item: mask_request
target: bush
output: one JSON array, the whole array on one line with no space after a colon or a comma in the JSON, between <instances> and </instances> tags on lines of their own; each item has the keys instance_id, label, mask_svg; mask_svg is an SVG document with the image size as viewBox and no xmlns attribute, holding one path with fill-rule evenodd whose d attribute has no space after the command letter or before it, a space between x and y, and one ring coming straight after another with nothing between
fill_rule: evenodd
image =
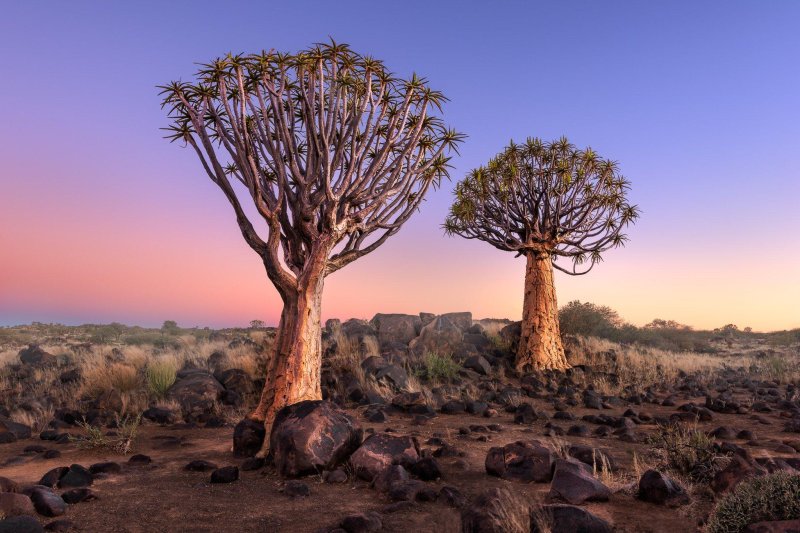
<instances>
[{"instance_id":1,"label":"bush","mask_svg":"<svg viewBox=\"0 0 800 533\"><path fill-rule=\"evenodd\" d=\"M778 472L773 474L755 478L742 482L716 505L708 523L708 533L737 533L742 531L750 524L763 521L787 520L800 519L800 476L784 472Z\"/></svg>"},{"instance_id":2,"label":"bush","mask_svg":"<svg viewBox=\"0 0 800 533\"><path fill-rule=\"evenodd\" d=\"M714 440L705 433L695 428L688 428L682 425L660 426L658 432L648 438L648 442L654 455L660 460L662 468L686 477L695 482L709 482L723 466L724 456L719 454L714 444Z\"/></svg>"},{"instance_id":3,"label":"bush","mask_svg":"<svg viewBox=\"0 0 800 533\"><path fill-rule=\"evenodd\" d=\"M113 363L108 369L108 373L110 385L122 393L132 392L140 388L140 377L136 369L132 366L122 363Z\"/></svg>"},{"instance_id":4,"label":"bush","mask_svg":"<svg viewBox=\"0 0 800 533\"><path fill-rule=\"evenodd\" d=\"M435 352L427 352L423 361L423 367L421 370L421 376L432 382L449 382L455 378L460 368L459 364L455 362L450 354L439 354Z\"/></svg>"},{"instance_id":5,"label":"bush","mask_svg":"<svg viewBox=\"0 0 800 533\"><path fill-rule=\"evenodd\" d=\"M147 365L146 374L148 385L152 393L160 398L164 397L169 389L175 382L177 369L174 361L167 359L160 359L152 361Z\"/></svg>"},{"instance_id":6,"label":"bush","mask_svg":"<svg viewBox=\"0 0 800 533\"><path fill-rule=\"evenodd\" d=\"M622 325L622 321L617 312L608 307L596 305L588 302L584 303L576 300L570 302L559 310L560 329L562 334L608 337L614 330Z\"/></svg>"}]
</instances>

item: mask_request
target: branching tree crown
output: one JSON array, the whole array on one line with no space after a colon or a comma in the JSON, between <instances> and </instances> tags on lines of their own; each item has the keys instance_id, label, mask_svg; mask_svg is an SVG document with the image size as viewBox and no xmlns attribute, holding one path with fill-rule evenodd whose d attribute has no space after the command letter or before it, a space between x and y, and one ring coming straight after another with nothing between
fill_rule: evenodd
<instances>
[{"instance_id":1,"label":"branching tree crown","mask_svg":"<svg viewBox=\"0 0 800 533\"><path fill-rule=\"evenodd\" d=\"M437 114L446 98L428 86L426 80L415 75L406 80L394 77L378 60L355 53L345 45L331 42L294 54L268 52L252 55L230 55L201 66L194 83L176 81L160 88L171 119L169 138L189 144L196 152L208 176L222 190L233 207L244 238L263 259L271 279L280 293L295 288L308 263L319 263L319 255L324 255L325 276L375 249L398 230L419 206L429 188L449 174L449 154L464 137L443 124ZM245 214L242 198L248 196L266 223L266 239Z\"/></svg>"},{"instance_id":2,"label":"branching tree crown","mask_svg":"<svg viewBox=\"0 0 800 533\"><path fill-rule=\"evenodd\" d=\"M455 188L456 197L445 223L446 232L467 238L483 240L501 250L551 255L554 268L573 275L585 274L601 259L602 252L625 243L627 237L621 232L639 216L638 208L629 204L626 198L629 183L619 172L616 162L602 159L592 149L578 150L564 138L547 144L536 138L530 138L523 144L511 144L485 166L473 170ZM559 257L572 261L570 269L560 266L555 262Z\"/></svg>"}]
</instances>

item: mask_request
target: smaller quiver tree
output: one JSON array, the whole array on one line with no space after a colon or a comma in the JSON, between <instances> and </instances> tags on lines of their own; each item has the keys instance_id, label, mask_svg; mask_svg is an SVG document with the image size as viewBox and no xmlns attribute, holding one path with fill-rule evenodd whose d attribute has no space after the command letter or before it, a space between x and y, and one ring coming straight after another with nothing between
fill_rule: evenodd
<instances>
[{"instance_id":1,"label":"smaller quiver tree","mask_svg":"<svg viewBox=\"0 0 800 533\"><path fill-rule=\"evenodd\" d=\"M638 209L628 203L626 196L630 184L619 172L616 162L602 159L592 149L578 150L564 138L548 144L533 138L520 145L512 143L485 166L472 170L456 187L455 198L444 226L447 233L484 241L499 249L523 255L527 259L521 335L515 365L519 373L535 369L565 369L569 367L560 337L557 301L553 277L554 268L571 275L587 274L602 258L602 252L623 245L627 238L621 231L638 218Z\"/></svg>"}]
</instances>

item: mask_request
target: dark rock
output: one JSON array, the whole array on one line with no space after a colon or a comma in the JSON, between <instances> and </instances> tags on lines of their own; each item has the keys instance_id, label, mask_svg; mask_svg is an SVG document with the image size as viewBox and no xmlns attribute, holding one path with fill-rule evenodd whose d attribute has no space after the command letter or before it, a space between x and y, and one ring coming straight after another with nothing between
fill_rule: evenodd
<instances>
[{"instance_id":1,"label":"dark rock","mask_svg":"<svg viewBox=\"0 0 800 533\"><path fill-rule=\"evenodd\" d=\"M442 502L451 507L460 509L466 506L467 502L467 498L455 487L449 486L444 486L440 489L437 500Z\"/></svg>"},{"instance_id":2,"label":"dark rock","mask_svg":"<svg viewBox=\"0 0 800 533\"><path fill-rule=\"evenodd\" d=\"M465 403L459 400L450 400L443 404L440 409L440 412L444 414L462 414L466 412L466 407Z\"/></svg>"},{"instance_id":3,"label":"dark rock","mask_svg":"<svg viewBox=\"0 0 800 533\"><path fill-rule=\"evenodd\" d=\"M474 370L476 372L481 375L487 375L491 373L491 366L489 362L483 357L479 355L474 355L469 357L464 361L463 366L468 369Z\"/></svg>"},{"instance_id":4,"label":"dark rock","mask_svg":"<svg viewBox=\"0 0 800 533\"><path fill-rule=\"evenodd\" d=\"M373 374L376 380L385 381L392 385L396 389L404 389L407 385L408 376L405 370L401 367L397 365L392 364L383 367Z\"/></svg>"},{"instance_id":5,"label":"dark rock","mask_svg":"<svg viewBox=\"0 0 800 533\"><path fill-rule=\"evenodd\" d=\"M388 493L389 498L393 501L416 501L414 500L431 501L435 498L435 494L431 497L423 493L427 488L424 482L414 479L410 480L393 483L390 487ZM421 494L423 498L419 498Z\"/></svg>"},{"instance_id":6,"label":"dark rock","mask_svg":"<svg viewBox=\"0 0 800 533\"><path fill-rule=\"evenodd\" d=\"M350 457L350 462L358 476L365 480L370 481L392 464L401 464L408 467L419 460L419 447L415 438L407 436L395 436L385 433L379 433L369 437L363 443Z\"/></svg>"},{"instance_id":7,"label":"dark rock","mask_svg":"<svg viewBox=\"0 0 800 533\"><path fill-rule=\"evenodd\" d=\"M68 467L56 467L45 473L38 483L38 485L47 487L52 488L56 487L60 479L66 474L69 469Z\"/></svg>"},{"instance_id":8,"label":"dark rock","mask_svg":"<svg viewBox=\"0 0 800 533\"><path fill-rule=\"evenodd\" d=\"M62 493L61 497L66 503L70 505L88 501L96 500L97 497L93 490L88 488L75 488Z\"/></svg>"},{"instance_id":9,"label":"dark rock","mask_svg":"<svg viewBox=\"0 0 800 533\"><path fill-rule=\"evenodd\" d=\"M244 370L237 368L232 368L213 374L217 381L225 388L227 392L234 392L243 397L250 395L254 392L254 386L253 381L248 374Z\"/></svg>"},{"instance_id":10,"label":"dark rock","mask_svg":"<svg viewBox=\"0 0 800 533\"><path fill-rule=\"evenodd\" d=\"M378 339L381 345L398 342L406 345L417 336L422 326L422 322L419 316L414 315L396 314L385 314L379 313L372 318L371 322L377 332Z\"/></svg>"},{"instance_id":11,"label":"dark rock","mask_svg":"<svg viewBox=\"0 0 800 533\"><path fill-rule=\"evenodd\" d=\"M15 422L5 417L0 417L0 434L5 433L11 433L15 439L13 440L21 440L30 438L32 434L31 428L23 424Z\"/></svg>"},{"instance_id":12,"label":"dark rock","mask_svg":"<svg viewBox=\"0 0 800 533\"><path fill-rule=\"evenodd\" d=\"M135 454L128 459L128 464L133 465L145 465L149 464L153 461L149 456L142 454Z\"/></svg>"},{"instance_id":13,"label":"dark rock","mask_svg":"<svg viewBox=\"0 0 800 533\"><path fill-rule=\"evenodd\" d=\"M58 488L73 488L86 487L92 485L93 481L93 475L88 469L78 464L74 464L69 467L67 472L58 480Z\"/></svg>"},{"instance_id":14,"label":"dark rock","mask_svg":"<svg viewBox=\"0 0 800 533\"><path fill-rule=\"evenodd\" d=\"M16 516L0 520L0 533L41 533L44 531L38 520L30 516Z\"/></svg>"},{"instance_id":15,"label":"dark rock","mask_svg":"<svg viewBox=\"0 0 800 533\"><path fill-rule=\"evenodd\" d=\"M489 408L488 403L481 401L470 401L466 403L466 409L468 413L478 415L480 416L485 414Z\"/></svg>"},{"instance_id":16,"label":"dark rock","mask_svg":"<svg viewBox=\"0 0 800 533\"><path fill-rule=\"evenodd\" d=\"M64 532L73 531L79 529L75 526L74 522L68 519L59 519L50 522L44 526L44 531L59 532Z\"/></svg>"},{"instance_id":17,"label":"dark rock","mask_svg":"<svg viewBox=\"0 0 800 533\"><path fill-rule=\"evenodd\" d=\"M685 489L672 479L664 474L655 470L647 470L641 477L639 481L638 498L645 501L670 507L677 507L689 503L689 497Z\"/></svg>"},{"instance_id":18,"label":"dark rock","mask_svg":"<svg viewBox=\"0 0 800 533\"><path fill-rule=\"evenodd\" d=\"M352 515L346 517L339 523L339 527L348 533L367 533L379 531L382 529L383 525L379 514L372 512L367 513Z\"/></svg>"},{"instance_id":19,"label":"dark rock","mask_svg":"<svg viewBox=\"0 0 800 533\"><path fill-rule=\"evenodd\" d=\"M505 488L492 488L483 493L468 507L463 510L461 517L462 523L461 532L466 533L527 533L531 531L529 506L525 500L515 493Z\"/></svg>"},{"instance_id":20,"label":"dark rock","mask_svg":"<svg viewBox=\"0 0 800 533\"><path fill-rule=\"evenodd\" d=\"M102 462L90 465L89 471L92 475L101 474L116 474L121 472L122 468L120 464L115 462Z\"/></svg>"},{"instance_id":21,"label":"dark rock","mask_svg":"<svg viewBox=\"0 0 800 533\"><path fill-rule=\"evenodd\" d=\"M410 473L415 476L424 481L434 481L440 479L442 476L441 470L437 461L432 457L428 457L420 459L409 468Z\"/></svg>"},{"instance_id":22,"label":"dark rock","mask_svg":"<svg viewBox=\"0 0 800 533\"><path fill-rule=\"evenodd\" d=\"M279 473L284 476L292 477L316 473L322 470L330 470L346 460L361 445L362 429L352 417L328 401L305 401L282 408L276 416L270 439L270 452Z\"/></svg>"},{"instance_id":23,"label":"dark rock","mask_svg":"<svg viewBox=\"0 0 800 533\"><path fill-rule=\"evenodd\" d=\"M612 527L604 520L579 507L560 504L554 504L533 508L531 519L531 533L612 533ZM540 525L539 520L545 523Z\"/></svg>"},{"instance_id":24,"label":"dark rock","mask_svg":"<svg viewBox=\"0 0 800 533\"><path fill-rule=\"evenodd\" d=\"M21 362L26 365L35 366L42 366L55 364L56 360L55 356L43 350L39 345L33 344L22 350L18 354Z\"/></svg>"},{"instance_id":25,"label":"dark rock","mask_svg":"<svg viewBox=\"0 0 800 533\"><path fill-rule=\"evenodd\" d=\"M31 515L35 514L34 506L30 499L27 495L23 494L8 492L2 492L0 495L0 516L9 517L23 515Z\"/></svg>"},{"instance_id":26,"label":"dark rock","mask_svg":"<svg viewBox=\"0 0 800 533\"><path fill-rule=\"evenodd\" d=\"M607 501L611 493L607 487L592 476L586 465L564 460L557 460L549 495L551 499L559 499L576 506L587 501Z\"/></svg>"},{"instance_id":27,"label":"dark rock","mask_svg":"<svg viewBox=\"0 0 800 533\"><path fill-rule=\"evenodd\" d=\"M67 503L57 494L51 488L37 486L32 489L30 497L37 512L43 516L52 517L60 516L66 512L67 508Z\"/></svg>"},{"instance_id":28,"label":"dark rock","mask_svg":"<svg viewBox=\"0 0 800 533\"><path fill-rule=\"evenodd\" d=\"M167 392L167 398L176 402L180 405L184 415L190 418L212 413L225 389L209 372L196 370L185 374L177 379Z\"/></svg>"},{"instance_id":29,"label":"dark rock","mask_svg":"<svg viewBox=\"0 0 800 533\"><path fill-rule=\"evenodd\" d=\"M215 464L204 460L194 460L184 466L184 470L188 471L197 472L205 472L215 470L219 467Z\"/></svg>"},{"instance_id":30,"label":"dark rock","mask_svg":"<svg viewBox=\"0 0 800 533\"><path fill-rule=\"evenodd\" d=\"M210 477L210 482L216 484L231 483L239 479L239 470L237 466L226 466L213 471Z\"/></svg>"},{"instance_id":31,"label":"dark rock","mask_svg":"<svg viewBox=\"0 0 800 533\"><path fill-rule=\"evenodd\" d=\"M297 480L289 480L285 482L282 490L285 495L293 498L296 497L306 497L310 495L310 491L309 486L305 483L301 481Z\"/></svg>"},{"instance_id":32,"label":"dark rock","mask_svg":"<svg viewBox=\"0 0 800 533\"><path fill-rule=\"evenodd\" d=\"M372 487L376 490L383 493L388 493L393 485L407 481L410 479L408 471L402 465L391 465L375 476L372 482Z\"/></svg>"},{"instance_id":33,"label":"dark rock","mask_svg":"<svg viewBox=\"0 0 800 533\"><path fill-rule=\"evenodd\" d=\"M605 470L606 466L613 471L617 469L616 464L610 456L606 453L593 447L582 445L571 445L568 450L569 456L574 458L591 467L595 468L599 471Z\"/></svg>"},{"instance_id":34,"label":"dark rock","mask_svg":"<svg viewBox=\"0 0 800 533\"><path fill-rule=\"evenodd\" d=\"M740 455L736 454L731 457L730 463L722 470L717 473L711 481L710 485L713 491L718 494L726 493L731 490L742 481L749 478L766 474L766 470L748 457L743 457Z\"/></svg>"},{"instance_id":35,"label":"dark rock","mask_svg":"<svg viewBox=\"0 0 800 533\"><path fill-rule=\"evenodd\" d=\"M248 418L244 418L234 427L233 444L233 451L235 456L240 457L251 457L256 455L260 450L265 439L266 431L263 423Z\"/></svg>"},{"instance_id":36,"label":"dark rock","mask_svg":"<svg viewBox=\"0 0 800 533\"><path fill-rule=\"evenodd\" d=\"M323 473L323 478L326 483L345 483L349 480L347 474L341 467L331 471L327 471Z\"/></svg>"},{"instance_id":37,"label":"dark rock","mask_svg":"<svg viewBox=\"0 0 800 533\"><path fill-rule=\"evenodd\" d=\"M547 482L551 480L553 473L553 456L551 450L537 441L528 442L518 441L502 447L494 447L489 450L485 462L485 468L488 474L511 480L527 482Z\"/></svg>"},{"instance_id":38,"label":"dark rock","mask_svg":"<svg viewBox=\"0 0 800 533\"><path fill-rule=\"evenodd\" d=\"M167 425L175 423L177 417L175 413L169 409L154 407L150 407L142 413L142 418L163 425Z\"/></svg>"},{"instance_id":39,"label":"dark rock","mask_svg":"<svg viewBox=\"0 0 800 533\"><path fill-rule=\"evenodd\" d=\"M244 460L240 466L241 471L251 471L258 470L264 467L266 462L264 458L251 457Z\"/></svg>"},{"instance_id":40,"label":"dark rock","mask_svg":"<svg viewBox=\"0 0 800 533\"><path fill-rule=\"evenodd\" d=\"M531 424L536 421L538 417L532 405L528 403L520 403L516 408L514 412L514 424Z\"/></svg>"},{"instance_id":41,"label":"dark rock","mask_svg":"<svg viewBox=\"0 0 800 533\"><path fill-rule=\"evenodd\" d=\"M19 485L14 481L6 477L0 476L0 493L15 493L19 492Z\"/></svg>"}]
</instances>

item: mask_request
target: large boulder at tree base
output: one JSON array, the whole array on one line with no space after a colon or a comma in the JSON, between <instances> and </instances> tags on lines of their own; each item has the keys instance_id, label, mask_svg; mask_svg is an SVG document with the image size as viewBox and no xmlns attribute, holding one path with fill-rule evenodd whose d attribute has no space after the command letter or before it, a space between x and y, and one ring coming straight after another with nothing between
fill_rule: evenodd
<instances>
[{"instance_id":1,"label":"large boulder at tree base","mask_svg":"<svg viewBox=\"0 0 800 533\"><path fill-rule=\"evenodd\" d=\"M329 470L346 460L361 444L362 430L358 423L350 416L330 402L318 400L314 401L309 400L297 403L283 408L277 413L270 437L270 454L279 473L284 476L293 477L318 473L324 470Z\"/></svg>"},{"instance_id":2,"label":"large boulder at tree base","mask_svg":"<svg viewBox=\"0 0 800 533\"><path fill-rule=\"evenodd\" d=\"M233 443L233 451L235 456L240 457L253 457L259 452L263 444L266 434L264 423L247 418L245 418L238 423L234 428Z\"/></svg>"},{"instance_id":3,"label":"large boulder at tree base","mask_svg":"<svg viewBox=\"0 0 800 533\"><path fill-rule=\"evenodd\" d=\"M485 467L488 474L500 477L504 479L528 482L549 482L553 475L553 455L550 449L542 445L538 441L528 442L519 441L500 447L494 447L489 450L485 462Z\"/></svg>"},{"instance_id":4,"label":"large boulder at tree base","mask_svg":"<svg viewBox=\"0 0 800 533\"><path fill-rule=\"evenodd\" d=\"M529 504L515 492L504 487L490 489L483 493L470 505L464 508L461 515L462 533L531 533L531 522Z\"/></svg>"},{"instance_id":5,"label":"large boulder at tree base","mask_svg":"<svg viewBox=\"0 0 800 533\"><path fill-rule=\"evenodd\" d=\"M389 314L377 313L371 321L377 332L378 339L381 345L397 342L407 344L413 339L416 338L421 328L421 318L417 315L395 314Z\"/></svg>"},{"instance_id":6,"label":"large boulder at tree base","mask_svg":"<svg viewBox=\"0 0 800 533\"><path fill-rule=\"evenodd\" d=\"M394 464L398 464L408 468L419 460L419 446L415 438L408 436L396 436L385 433L377 433L366 439L350 458L350 462L356 473L360 478L370 481Z\"/></svg>"}]
</instances>

